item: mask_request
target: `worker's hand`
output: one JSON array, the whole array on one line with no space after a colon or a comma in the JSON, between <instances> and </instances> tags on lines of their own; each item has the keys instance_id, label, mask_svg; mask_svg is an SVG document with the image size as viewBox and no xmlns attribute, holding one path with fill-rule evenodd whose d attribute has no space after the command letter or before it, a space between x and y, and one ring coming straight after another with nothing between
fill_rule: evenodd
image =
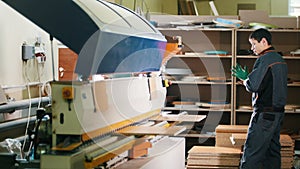
<instances>
[{"instance_id":1,"label":"worker's hand","mask_svg":"<svg viewBox=\"0 0 300 169\"><path fill-rule=\"evenodd\" d=\"M240 79L241 80L246 80L248 76L249 72L248 74L248 70L247 66L244 66L244 69L242 68L240 64L237 63L237 65L231 69L232 73L232 75Z\"/></svg>"}]
</instances>

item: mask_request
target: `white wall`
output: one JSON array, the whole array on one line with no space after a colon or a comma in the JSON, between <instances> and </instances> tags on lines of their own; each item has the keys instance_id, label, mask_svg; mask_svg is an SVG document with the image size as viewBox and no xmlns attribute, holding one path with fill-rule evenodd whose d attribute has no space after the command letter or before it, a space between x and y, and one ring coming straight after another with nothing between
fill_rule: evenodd
<instances>
[{"instance_id":1,"label":"white wall","mask_svg":"<svg viewBox=\"0 0 300 169\"><path fill-rule=\"evenodd\" d=\"M0 1L0 56L0 85L4 86L23 85L29 82L44 82L49 81L53 79L52 72L52 62L51 45L48 34L30 21L4 3L5 2ZM24 41L25 42L30 45L34 45L37 37L41 37L43 43L45 48L46 54L46 62L43 64L39 64L33 59L26 62L28 63L23 62L21 58L21 47ZM57 72L57 65L58 56L57 47L57 43L54 39L54 44L55 72ZM26 77L25 71L28 78L23 78Z\"/></svg>"},{"instance_id":2,"label":"white wall","mask_svg":"<svg viewBox=\"0 0 300 169\"><path fill-rule=\"evenodd\" d=\"M274 16L287 16L288 14L288 0L214 0L214 2L218 11L220 15L237 15L238 11L237 10L237 5L240 4L256 4L256 9L259 10L266 11L269 15ZM197 6L199 14L202 15L209 15L211 14L211 10L208 3L210 1L196 1Z\"/></svg>"}]
</instances>

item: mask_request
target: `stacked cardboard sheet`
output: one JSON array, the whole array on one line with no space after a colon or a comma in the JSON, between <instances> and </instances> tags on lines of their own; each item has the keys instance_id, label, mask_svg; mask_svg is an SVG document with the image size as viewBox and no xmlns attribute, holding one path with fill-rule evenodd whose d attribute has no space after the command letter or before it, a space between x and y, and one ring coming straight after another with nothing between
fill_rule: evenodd
<instances>
[{"instance_id":1,"label":"stacked cardboard sheet","mask_svg":"<svg viewBox=\"0 0 300 169\"><path fill-rule=\"evenodd\" d=\"M241 150L233 148L224 147L204 146L195 146L190 149L188 153L187 164L187 169L199 169L197 168L206 169L234 169L238 168L241 154Z\"/></svg>"}]
</instances>

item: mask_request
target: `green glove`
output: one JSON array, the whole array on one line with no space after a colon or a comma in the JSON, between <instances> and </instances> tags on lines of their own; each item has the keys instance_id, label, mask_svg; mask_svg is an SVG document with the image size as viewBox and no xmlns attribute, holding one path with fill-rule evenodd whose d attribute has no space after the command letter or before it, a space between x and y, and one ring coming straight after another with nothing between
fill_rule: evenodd
<instances>
[{"instance_id":1,"label":"green glove","mask_svg":"<svg viewBox=\"0 0 300 169\"><path fill-rule=\"evenodd\" d=\"M237 62L237 64L234 68L234 65L233 68L230 70L233 72L232 75L240 79L241 80L246 80L248 76L249 72L248 74L248 70L247 66L244 66L244 70Z\"/></svg>"}]
</instances>

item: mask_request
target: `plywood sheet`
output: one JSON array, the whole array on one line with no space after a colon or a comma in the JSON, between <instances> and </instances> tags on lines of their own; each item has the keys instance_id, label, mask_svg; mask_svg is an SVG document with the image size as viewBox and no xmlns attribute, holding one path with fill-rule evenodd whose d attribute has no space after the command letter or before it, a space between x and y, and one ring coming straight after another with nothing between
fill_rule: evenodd
<instances>
[{"instance_id":1,"label":"plywood sheet","mask_svg":"<svg viewBox=\"0 0 300 169\"><path fill-rule=\"evenodd\" d=\"M205 157L207 158L195 159L188 159L187 164L190 165L199 165L216 166L238 166L239 164L239 158L218 158L220 159L215 158L211 158Z\"/></svg>"},{"instance_id":2,"label":"plywood sheet","mask_svg":"<svg viewBox=\"0 0 300 169\"><path fill-rule=\"evenodd\" d=\"M139 135L164 135L175 136L187 129L184 127L175 126L169 127L151 126L130 126L128 127L127 127L118 131L118 133L124 134Z\"/></svg>"},{"instance_id":3,"label":"plywood sheet","mask_svg":"<svg viewBox=\"0 0 300 169\"><path fill-rule=\"evenodd\" d=\"M216 129L217 133L216 131L216 146L221 147L233 147L238 148L242 146L246 140L247 134L247 126L241 125L219 125ZM282 150L289 150L289 147L293 147L294 146L294 142L290 136L286 134L281 134L280 137L280 141L282 148ZM230 137L232 137L235 142L235 144L232 144ZM240 132L243 131L245 132Z\"/></svg>"},{"instance_id":4,"label":"plywood sheet","mask_svg":"<svg viewBox=\"0 0 300 169\"><path fill-rule=\"evenodd\" d=\"M248 125L218 125L215 130L217 134L218 133L247 133Z\"/></svg>"},{"instance_id":5,"label":"plywood sheet","mask_svg":"<svg viewBox=\"0 0 300 169\"><path fill-rule=\"evenodd\" d=\"M239 155L241 154L241 150L235 148L221 147L205 146L194 146L187 152L192 155L197 154L201 154L206 155L204 154L210 155L208 154L219 155Z\"/></svg>"},{"instance_id":6,"label":"plywood sheet","mask_svg":"<svg viewBox=\"0 0 300 169\"><path fill-rule=\"evenodd\" d=\"M237 169L236 165L235 167L223 166L204 166L200 165L202 166L187 165L187 169Z\"/></svg>"},{"instance_id":7,"label":"plywood sheet","mask_svg":"<svg viewBox=\"0 0 300 169\"><path fill-rule=\"evenodd\" d=\"M217 133L216 136L216 146L219 147L224 147L241 148L244 144L246 136L246 133ZM233 143L231 140L231 138L234 141Z\"/></svg>"}]
</instances>

